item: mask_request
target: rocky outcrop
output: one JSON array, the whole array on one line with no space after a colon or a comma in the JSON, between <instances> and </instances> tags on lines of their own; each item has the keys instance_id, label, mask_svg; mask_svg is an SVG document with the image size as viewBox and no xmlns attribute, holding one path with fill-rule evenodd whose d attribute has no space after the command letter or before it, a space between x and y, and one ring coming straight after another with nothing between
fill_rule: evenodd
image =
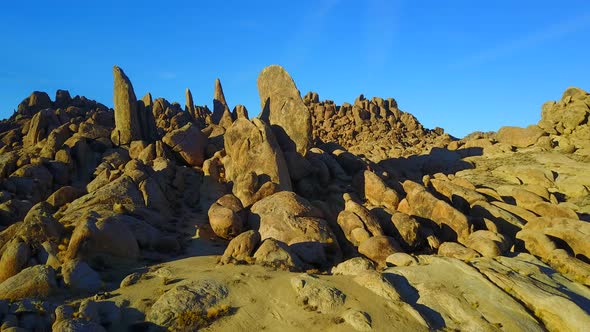
<instances>
[{"instance_id":1,"label":"rocky outcrop","mask_svg":"<svg viewBox=\"0 0 590 332\"><path fill-rule=\"evenodd\" d=\"M258 87L262 108L262 112L260 118L271 126L279 144L284 152L295 151L301 155L305 155L311 146L312 140L311 136L312 130L311 115L309 111L305 106L298 90L293 80L283 68L275 65L264 68L258 78Z\"/></svg>"}]
</instances>

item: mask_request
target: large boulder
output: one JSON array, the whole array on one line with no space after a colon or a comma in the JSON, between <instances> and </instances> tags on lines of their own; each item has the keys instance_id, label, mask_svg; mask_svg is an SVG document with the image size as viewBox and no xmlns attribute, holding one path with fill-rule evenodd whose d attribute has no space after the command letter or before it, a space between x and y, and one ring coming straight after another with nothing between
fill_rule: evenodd
<instances>
[{"instance_id":1,"label":"large boulder","mask_svg":"<svg viewBox=\"0 0 590 332\"><path fill-rule=\"evenodd\" d=\"M291 284L297 295L298 302L304 305L306 309L315 311L316 310L325 314L335 312L341 309L346 299L346 295L340 290L332 286L327 282L316 277L305 274L291 278Z\"/></svg>"},{"instance_id":2,"label":"large boulder","mask_svg":"<svg viewBox=\"0 0 590 332\"><path fill-rule=\"evenodd\" d=\"M36 265L25 269L16 275L11 277L0 284L0 299L16 300L33 297L36 298L43 298L52 294L57 288L55 271L51 267L43 265Z\"/></svg>"},{"instance_id":3,"label":"large boulder","mask_svg":"<svg viewBox=\"0 0 590 332\"><path fill-rule=\"evenodd\" d=\"M291 191L292 187L286 162L282 153L269 126L259 119L248 120L244 119L237 119L224 135L224 141L227 157L224 161L227 180L233 182L232 192L240 199L244 207L248 207L267 194L282 190Z\"/></svg>"},{"instance_id":4,"label":"large boulder","mask_svg":"<svg viewBox=\"0 0 590 332\"><path fill-rule=\"evenodd\" d=\"M444 240L457 241L461 243L466 240L470 233L470 225L466 216L454 208L446 202L437 198L420 185L407 179L403 184L404 189L407 194L406 199L411 211L411 214L416 216L434 221L440 229L440 232Z\"/></svg>"},{"instance_id":5,"label":"large boulder","mask_svg":"<svg viewBox=\"0 0 590 332\"><path fill-rule=\"evenodd\" d=\"M217 281L205 279L176 286L165 293L153 304L146 318L149 321L174 330L183 331L196 331L206 325L209 310L216 310L223 313L223 307L228 308L227 299L229 292L227 286Z\"/></svg>"},{"instance_id":6,"label":"large boulder","mask_svg":"<svg viewBox=\"0 0 590 332\"><path fill-rule=\"evenodd\" d=\"M518 148L523 148L531 146L535 144L540 137L547 134L539 127L535 125L532 125L525 128L517 127L513 127L507 126L500 128L496 135L496 139L501 143L509 144Z\"/></svg>"},{"instance_id":7,"label":"large boulder","mask_svg":"<svg viewBox=\"0 0 590 332\"><path fill-rule=\"evenodd\" d=\"M216 235L222 238L230 240L240 234L244 228L246 216L243 206L239 199L235 196L231 194L226 194L219 199L209 208L208 215L210 224Z\"/></svg>"},{"instance_id":8,"label":"large boulder","mask_svg":"<svg viewBox=\"0 0 590 332\"><path fill-rule=\"evenodd\" d=\"M260 234L256 231L250 230L245 232L244 232L232 239L220 259L220 263L223 264L245 262L251 261L254 251L258 245L260 241Z\"/></svg>"},{"instance_id":9,"label":"large boulder","mask_svg":"<svg viewBox=\"0 0 590 332\"><path fill-rule=\"evenodd\" d=\"M92 217L88 217L86 220L82 220L74 230L67 249L66 256L69 259L84 258L92 258L100 256L106 256L112 258L119 258L125 260L133 260L139 257L139 248L137 240L134 234L126 224L119 222L117 218L107 218L103 220L97 221Z\"/></svg>"},{"instance_id":10,"label":"large boulder","mask_svg":"<svg viewBox=\"0 0 590 332\"><path fill-rule=\"evenodd\" d=\"M285 270L294 271L301 270L304 265L297 255L293 253L291 249L284 243L273 238L265 239L253 255L253 258L256 264Z\"/></svg>"},{"instance_id":11,"label":"large boulder","mask_svg":"<svg viewBox=\"0 0 590 332\"><path fill-rule=\"evenodd\" d=\"M305 262L313 264L324 264L331 258L340 252L334 235L330 229L321 211L316 208L305 199L292 192L285 191L274 194L261 200L252 206L249 221L251 228L259 231L262 240L272 238L285 243Z\"/></svg>"},{"instance_id":12,"label":"large boulder","mask_svg":"<svg viewBox=\"0 0 590 332\"><path fill-rule=\"evenodd\" d=\"M191 166L202 166L205 158L205 151L208 143L207 138L198 128L191 123L189 123L181 128L170 132L165 135L162 140L167 145L174 151L178 153L187 164Z\"/></svg>"},{"instance_id":13,"label":"large boulder","mask_svg":"<svg viewBox=\"0 0 590 332\"><path fill-rule=\"evenodd\" d=\"M7 244L1 257L0 262L0 283L13 276L17 274L24 268L25 268L31 254L30 246L23 242L18 239L14 239Z\"/></svg>"},{"instance_id":14,"label":"large boulder","mask_svg":"<svg viewBox=\"0 0 590 332\"><path fill-rule=\"evenodd\" d=\"M395 239L387 236L374 236L361 243L358 248L358 252L375 262L378 266L385 267L386 263L387 257L395 253L402 252L401 248Z\"/></svg>"},{"instance_id":15,"label":"large boulder","mask_svg":"<svg viewBox=\"0 0 590 332\"><path fill-rule=\"evenodd\" d=\"M372 171L366 170L355 176L355 183L358 192L368 200L372 205L379 206L384 206L392 211L396 210L400 200L399 194L393 189L388 187L382 179Z\"/></svg>"},{"instance_id":16,"label":"large boulder","mask_svg":"<svg viewBox=\"0 0 590 332\"><path fill-rule=\"evenodd\" d=\"M279 143L284 151L295 151L304 156L311 146L312 140L312 131L311 114L305 105L293 80L283 68L277 65L273 65L263 69L258 78L258 88L261 101L262 111L260 118L271 125Z\"/></svg>"}]
</instances>

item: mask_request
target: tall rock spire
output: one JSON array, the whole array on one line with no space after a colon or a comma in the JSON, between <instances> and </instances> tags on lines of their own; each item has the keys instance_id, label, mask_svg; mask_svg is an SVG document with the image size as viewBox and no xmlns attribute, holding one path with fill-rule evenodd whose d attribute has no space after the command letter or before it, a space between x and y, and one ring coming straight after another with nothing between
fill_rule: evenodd
<instances>
[{"instance_id":1,"label":"tall rock spire","mask_svg":"<svg viewBox=\"0 0 590 332\"><path fill-rule=\"evenodd\" d=\"M142 135L141 130L141 126L137 106L137 99L130 81L121 68L114 66L113 70L114 78L114 98L115 120L115 128L111 134L111 139L115 145L128 145L131 141L141 139Z\"/></svg>"},{"instance_id":2,"label":"tall rock spire","mask_svg":"<svg viewBox=\"0 0 590 332\"><path fill-rule=\"evenodd\" d=\"M214 106L212 117L213 124L218 124L226 111L229 112L229 108L226 101L221 84L218 77L215 82L214 98L213 102Z\"/></svg>"},{"instance_id":3,"label":"tall rock spire","mask_svg":"<svg viewBox=\"0 0 590 332\"><path fill-rule=\"evenodd\" d=\"M190 115L194 117L195 115L195 107L192 94L189 88L187 88L185 92L186 101L185 104L185 111L187 111Z\"/></svg>"}]
</instances>

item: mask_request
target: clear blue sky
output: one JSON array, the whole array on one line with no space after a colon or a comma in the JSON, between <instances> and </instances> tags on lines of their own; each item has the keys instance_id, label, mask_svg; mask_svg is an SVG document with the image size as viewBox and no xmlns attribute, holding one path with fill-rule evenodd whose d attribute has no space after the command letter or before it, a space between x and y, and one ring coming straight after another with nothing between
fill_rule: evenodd
<instances>
[{"instance_id":1,"label":"clear blue sky","mask_svg":"<svg viewBox=\"0 0 590 332\"><path fill-rule=\"evenodd\" d=\"M132 81L138 98L147 92L184 104L184 88L191 88L196 103L211 105L215 78L220 77L230 108L239 103L246 105L251 115L259 112L260 105L256 86L257 75L265 65L281 64L291 73L302 94L312 89L320 94L320 98L352 102L361 92L367 96L394 97L402 110L412 113L428 128L439 126L459 137L476 130L496 130L503 125L525 125L536 123L540 117L540 107L544 101L559 99L564 89L573 85L590 91L590 1L501 0L491 1L393 1L382 0L252 1L0 1L0 64L0 118L8 117L19 102L34 90L48 91L53 100L56 89L68 89L72 95L84 95L112 107L112 66L116 64L123 68Z\"/></svg>"}]
</instances>

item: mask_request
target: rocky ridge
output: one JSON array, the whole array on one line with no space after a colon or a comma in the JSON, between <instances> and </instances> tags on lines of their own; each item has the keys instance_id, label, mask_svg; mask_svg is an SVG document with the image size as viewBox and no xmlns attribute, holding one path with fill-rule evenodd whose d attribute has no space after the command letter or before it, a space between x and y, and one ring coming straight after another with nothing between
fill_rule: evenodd
<instances>
[{"instance_id":1,"label":"rocky ridge","mask_svg":"<svg viewBox=\"0 0 590 332\"><path fill-rule=\"evenodd\" d=\"M504 127L496 133L475 133L458 141L440 129L426 130L413 116L398 109L395 99L358 97L354 104L336 105L309 92L303 99L290 75L278 65L263 69L258 80L262 114L250 121L246 108L238 105L231 112L219 80L215 82L213 110L195 104L188 88L185 107L148 94L138 101L130 80L120 68L114 67L114 111L97 102L59 90L53 102L46 93L36 92L24 100L11 118L0 122L0 317L4 322L1 328L52 329L60 331L138 329L252 329L276 323L284 329L381 330L395 321L407 330L582 330L590 324L589 179L590 94L576 88L567 89L560 101L543 104L540 124L526 128ZM261 277L276 288L291 287L290 294L274 294L274 300L251 292ZM157 287L162 293L152 297L136 293L143 287ZM266 311L274 313L258 323L249 320ZM299 313L285 324L285 310ZM190 267L196 256L207 265ZM386 312L369 302L384 303ZM252 307L257 300L266 302L258 309ZM218 255L216 266L207 256ZM243 303L249 295L254 303Z\"/></svg>"}]
</instances>

